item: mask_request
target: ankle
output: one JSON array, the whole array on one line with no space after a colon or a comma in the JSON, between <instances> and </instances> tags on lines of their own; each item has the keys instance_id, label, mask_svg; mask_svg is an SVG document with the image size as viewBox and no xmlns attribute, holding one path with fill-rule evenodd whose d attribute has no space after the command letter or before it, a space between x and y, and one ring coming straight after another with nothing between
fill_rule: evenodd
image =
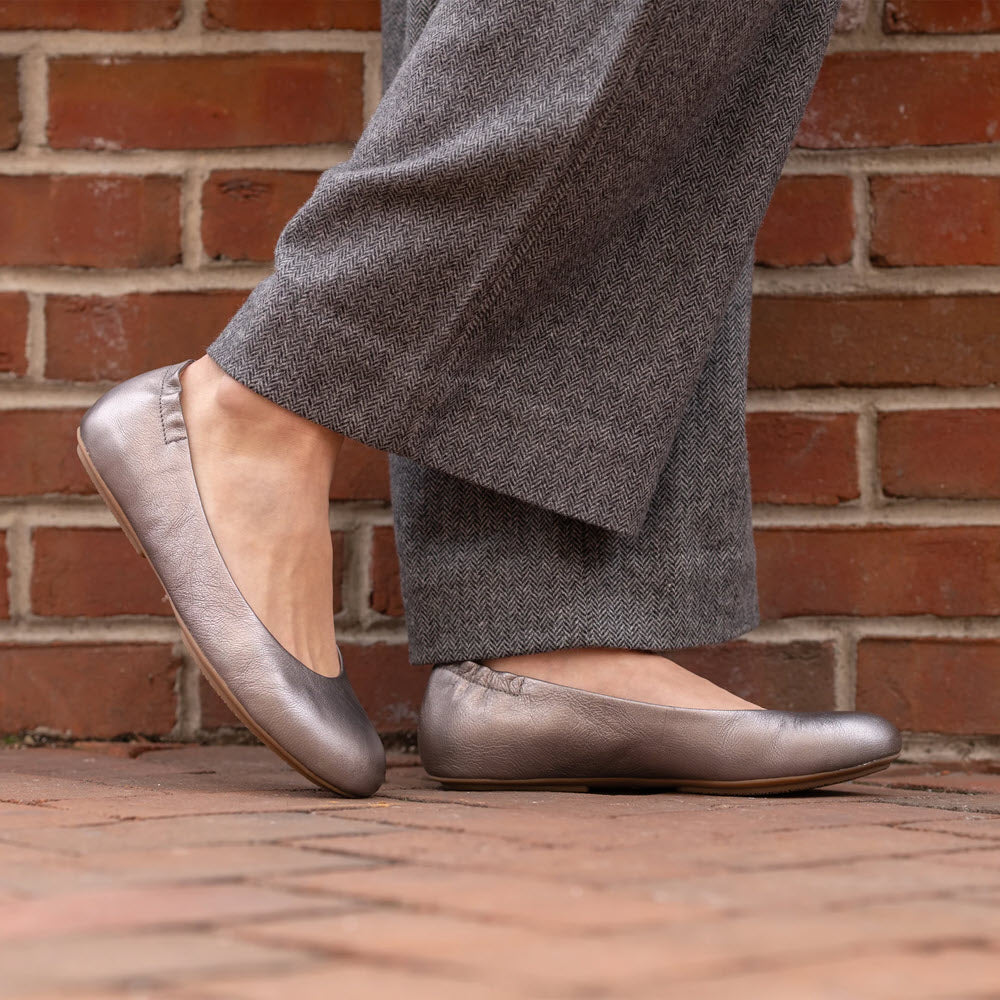
<instances>
[{"instance_id":1,"label":"ankle","mask_svg":"<svg viewBox=\"0 0 1000 1000\"><path fill-rule=\"evenodd\" d=\"M247 387L219 367L210 356L204 355L185 369L182 375L182 403L185 407L185 413L206 418L205 423L214 437L236 451L242 451L244 442L252 453L267 452L277 459L286 458L292 463L329 461L332 465L344 439L342 435L286 409Z\"/></svg>"}]
</instances>

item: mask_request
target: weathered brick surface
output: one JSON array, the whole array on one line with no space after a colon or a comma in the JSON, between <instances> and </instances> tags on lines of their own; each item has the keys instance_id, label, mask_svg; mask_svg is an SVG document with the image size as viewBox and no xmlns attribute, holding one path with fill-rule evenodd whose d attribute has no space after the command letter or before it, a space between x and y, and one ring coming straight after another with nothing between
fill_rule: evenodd
<instances>
[{"instance_id":1,"label":"weathered brick surface","mask_svg":"<svg viewBox=\"0 0 1000 1000\"><path fill-rule=\"evenodd\" d=\"M341 642L341 647L351 682L362 704L378 728L384 732L409 731L416 729L417 713L430 670L428 665L410 665L405 645L384 643L362 644Z\"/></svg>"},{"instance_id":2,"label":"weathered brick surface","mask_svg":"<svg viewBox=\"0 0 1000 1000\"><path fill-rule=\"evenodd\" d=\"M856 498L859 494L856 448L857 420L853 414L825 414L757 412L747 415L747 431L754 501L771 503L799 503L829 505Z\"/></svg>"},{"instance_id":3,"label":"weathered brick surface","mask_svg":"<svg viewBox=\"0 0 1000 1000\"><path fill-rule=\"evenodd\" d=\"M832 643L801 641L782 644L778 643L734 642L716 646L669 651L670 658L719 685L767 709L798 711L826 711L834 708L835 688L835 656Z\"/></svg>"},{"instance_id":4,"label":"weathered brick surface","mask_svg":"<svg viewBox=\"0 0 1000 1000\"><path fill-rule=\"evenodd\" d=\"M199 676L199 695L201 708L200 721L202 730L207 731L217 730L221 727L242 727L242 724L212 688L204 676Z\"/></svg>"},{"instance_id":5,"label":"weathered brick surface","mask_svg":"<svg viewBox=\"0 0 1000 1000\"><path fill-rule=\"evenodd\" d=\"M772 267L843 264L851 260L854 225L851 178L840 176L795 176L784 178L779 182L757 239L756 248L756 263Z\"/></svg>"},{"instance_id":6,"label":"weathered brick surface","mask_svg":"<svg viewBox=\"0 0 1000 1000\"><path fill-rule=\"evenodd\" d=\"M341 611L343 604L342 583L344 568L345 536L343 531L331 531L333 562L332 568L334 588L333 593L333 606L335 613Z\"/></svg>"},{"instance_id":7,"label":"weathered brick surface","mask_svg":"<svg viewBox=\"0 0 1000 1000\"><path fill-rule=\"evenodd\" d=\"M6 236L0 244L0 266L66 265L79 267L126 268L167 267L180 261L179 178L166 176L60 175L31 175L23 176L0 176L0 229Z\"/></svg>"},{"instance_id":8,"label":"weathered brick surface","mask_svg":"<svg viewBox=\"0 0 1000 1000\"><path fill-rule=\"evenodd\" d=\"M342 446L331 488L331 499L344 501L355 500L369 500L388 501L390 496L389 474L387 457L384 453L347 438Z\"/></svg>"},{"instance_id":9,"label":"weathered brick surface","mask_svg":"<svg viewBox=\"0 0 1000 1000\"><path fill-rule=\"evenodd\" d=\"M990 32L1000 31L1000 2L996 0L886 0L883 15L884 30L889 33L935 33L952 34Z\"/></svg>"},{"instance_id":10,"label":"weathered brick surface","mask_svg":"<svg viewBox=\"0 0 1000 1000\"><path fill-rule=\"evenodd\" d=\"M806 615L887 615L990 616L1000 614L1000 528L981 526L952 527L886 527L799 529L769 529L757 531L758 563L762 615L768 619Z\"/></svg>"},{"instance_id":11,"label":"weathered brick surface","mask_svg":"<svg viewBox=\"0 0 1000 1000\"><path fill-rule=\"evenodd\" d=\"M18 143L20 118L18 80L18 59L9 58L0 58L0 149L8 149L16 147Z\"/></svg>"},{"instance_id":12,"label":"weathered brick surface","mask_svg":"<svg viewBox=\"0 0 1000 1000\"><path fill-rule=\"evenodd\" d=\"M1000 99L1000 53L986 52L841 52L827 56L796 140L799 146L812 149L831 149L913 145L935 146L964 143L992 143L998 140L996 117L993 111Z\"/></svg>"},{"instance_id":13,"label":"weathered brick surface","mask_svg":"<svg viewBox=\"0 0 1000 1000\"><path fill-rule=\"evenodd\" d=\"M858 646L858 708L883 714L903 729L925 732L969 734L1000 734L1000 640L923 640L865 639Z\"/></svg>"},{"instance_id":14,"label":"weathered brick surface","mask_svg":"<svg viewBox=\"0 0 1000 1000\"><path fill-rule=\"evenodd\" d=\"M293 145L353 141L360 135L362 124L362 56L351 52L292 52L190 56L117 56L110 59L71 57L53 59L50 68L49 143L56 148L113 149L179 149Z\"/></svg>"},{"instance_id":15,"label":"weathered brick surface","mask_svg":"<svg viewBox=\"0 0 1000 1000\"><path fill-rule=\"evenodd\" d=\"M214 171L206 182L202 195L202 234L206 254L215 259L267 261L272 258L276 241L285 224L312 193L319 173L315 171L262 171Z\"/></svg>"},{"instance_id":16,"label":"weathered brick surface","mask_svg":"<svg viewBox=\"0 0 1000 1000\"><path fill-rule=\"evenodd\" d=\"M182 0L1 0L0 5L0 30L33 29L75 29L121 31L131 31L155 29L170 29L178 23L182 10Z\"/></svg>"},{"instance_id":17,"label":"weathered brick surface","mask_svg":"<svg viewBox=\"0 0 1000 1000\"><path fill-rule=\"evenodd\" d=\"M809 386L982 386L1000 382L1000 295L922 295L907 297L766 296L755 299L751 342L750 381L753 387L786 389Z\"/></svg>"},{"instance_id":18,"label":"weathered brick surface","mask_svg":"<svg viewBox=\"0 0 1000 1000\"><path fill-rule=\"evenodd\" d=\"M60 410L38 409L0 411L0 439L3 443L3 460L0 464L0 495L13 497L49 494L78 494L93 493L94 489L76 454L76 431L84 410Z\"/></svg>"},{"instance_id":19,"label":"weathered brick surface","mask_svg":"<svg viewBox=\"0 0 1000 1000\"><path fill-rule=\"evenodd\" d=\"M889 496L971 499L1000 499L1000 410L986 409L904 411L881 414L878 426L880 471L883 489Z\"/></svg>"},{"instance_id":20,"label":"weathered brick surface","mask_svg":"<svg viewBox=\"0 0 1000 1000\"><path fill-rule=\"evenodd\" d=\"M9 578L10 574L7 547L7 536L5 531L0 531L0 618L8 618L10 613L9 594Z\"/></svg>"},{"instance_id":21,"label":"weathered brick surface","mask_svg":"<svg viewBox=\"0 0 1000 1000\"><path fill-rule=\"evenodd\" d=\"M152 368L200 356L207 345L225 325L246 297L246 291L218 291L139 293L117 296L54 295L47 297L45 309L48 338L46 357L46 377L55 379L78 380L120 380Z\"/></svg>"},{"instance_id":22,"label":"weathered brick surface","mask_svg":"<svg viewBox=\"0 0 1000 1000\"><path fill-rule=\"evenodd\" d=\"M844 33L854 31L862 26L872 0L842 0L834 31Z\"/></svg>"},{"instance_id":23,"label":"weathered brick surface","mask_svg":"<svg viewBox=\"0 0 1000 1000\"><path fill-rule=\"evenodd\" d=\"M148 643L48 643L41 645L22 645L6 642L0 644L0 687L5 695L0 701L0 731L13 732L41 727L83 738L111 738L126 734L165 735L173 728L176 713L174 687L180 661L168 645Z\"/></svg>"},{"instance_id":24,"label":"weathered brick surface","mask_svg":"<svg viewBox=\"0 0 1000 1000\"><path fill-rule=\"evenodd\" d=\"M370 597L370 604L373 610L392 616L402 616L404 611L400 586L400 574L392 527L376 526L373 530L373 538L371 568L372 591Z\"/></svg>"},{"instance_id":25,"label":"weathered brick surface","mask_svg":"<svg viewBox=\"0 0 1000 1000\"><path fill-rule=\"evenodd\" d=\"M137 555L119 528L67 528L39 527L33 531L34 561L31 585L32 610L35 614L50 616L170 615L171 611L163 596L163 591L148 562Z\"/></svg>"},{"instance_id":26,"label":"weathered brick surface","mask_svg":"<svg viewBox=\"0 0 1000 1000\"><path fill-rule=\"evenodd\" d=\"M962 175L875 176L871 181L872 216L871 259L878 266L959 266L1000 264L1000 178Z\"/></svg>"},{"instance_id":27,"label":"weathered brick surface","mask_svg":"<svg viewBox=\"0 0 1000 1000\"><path fill-rule=\"evenodd\" d=\"M257 31L274 30L328 30L332 29L376 31L380 28L380 5L378 0L284 0L278 5L269 0L207 0L204 16L204 25L211 29L226 28Z\"/></svg>"},{"instance_id":28,"label":"weathered brick surface","mask_svg":"<svg viewBox=\"0 0 1000 1000\"><path fill-rule=\"evenodd\" d=\"M28 300L24 294L16 292L0 292L0 372L7 372L19 375L24 374L27 366L26 347L28 316Z\"/></svg>"},{"instance_id":29,"label":"weathered brick surface","mask_svg":"<svg viewBox=\"0 0 1000 1000\"><path fill-rule=\"evenodd\" d=\"M2 750L5 785L0 850L0 954L7 992L49 998L110 996L107 983L155 982L151 996L229 998L403 996L430 1000L521 1000L525 997L587 995L716 1000L733 997L896 997L900 983L918 982L927 996L988 996L1000 975L991 916L999 884L996 824L1000 776L941 768L899 766L832 792L778 799L676 795L589 795L570 792L444 792L410 759L391 769L383 793L371 800L343 800L321 794L260 746L155 750L156 744L116 744L145 751L133 759L90 744L86 750Z\"/></svg>"}]
</instances>

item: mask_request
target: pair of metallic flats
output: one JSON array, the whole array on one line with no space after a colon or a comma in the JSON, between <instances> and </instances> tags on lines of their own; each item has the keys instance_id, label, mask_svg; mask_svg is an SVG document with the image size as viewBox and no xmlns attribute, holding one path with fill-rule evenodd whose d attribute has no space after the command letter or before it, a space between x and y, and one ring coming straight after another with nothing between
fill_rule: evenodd
<instances>
[{"instance_id":1,"label":"pair of metallic flats","mask_svg":"<svg viewBox=\"0 0 1000 1000\"><path fill-rule=\"evenodd\" d=\"M900 752L900 736L895 727L878 716L856 712L795 712L760 710L705 710L663 706L611 697L494 670L474 661L438 665L432 672L421 711L418 745L429 776L451 787L563 786L650 786L720 794L791 791L844 781L886 767ZM136 551L150 562L165 591L189 649L209 682L242 722L270 748L315 784L341 795L359 797L374 794L385 778L385 754L380 738L357 699L343 668L333 678L315 673L286 650L252 611L227 569L204 512L194 474L181 405L181 373L190 360L140 374L110 389L84 414L78 433L78 452L83 465Z\"/></svg>"}]
</instances>

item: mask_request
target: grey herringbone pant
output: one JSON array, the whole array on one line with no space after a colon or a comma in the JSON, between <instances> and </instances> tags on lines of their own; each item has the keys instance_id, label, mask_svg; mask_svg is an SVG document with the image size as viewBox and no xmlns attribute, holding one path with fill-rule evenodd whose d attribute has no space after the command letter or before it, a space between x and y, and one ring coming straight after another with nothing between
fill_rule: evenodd
<instances>
[{"instance_id":1,"label":"grey herringbone pant","mask_svg":"<svg viewBox=\"0 0 1000 1000\"><path fill-rule=\"evenodd\" d=\"M385 94L348 163L329 169L278 240L274 274L260 284L207 351L219 365L253 390L312 420L392 453L393 502L412 660L419 662L486 657L581 645L658 649L726 640L758 622L744 421L751 265L754 240L818 72L840 0L436 0L384 0Z\"/></svg>"}]
</instances>

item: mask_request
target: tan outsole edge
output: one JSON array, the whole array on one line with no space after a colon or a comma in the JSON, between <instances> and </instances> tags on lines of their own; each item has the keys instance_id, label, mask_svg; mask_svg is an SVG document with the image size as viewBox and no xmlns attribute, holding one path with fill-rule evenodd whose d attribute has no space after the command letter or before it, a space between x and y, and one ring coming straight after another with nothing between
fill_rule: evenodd
<instances>
[{"instance_id":1,"label":"tan outsole edge","mask_svg":"<svg viewBox=\"0 0 1000 1000\"><path fill-rule=\"evenodd\" d=\"M86 472L136 552L148 561L162 587L175 617L180 627L185 644L211 686L239 720L263 743L283 760L316 785L347 798L361 797L342 790L318 777L310 769L290 755L263 729L251 718L215 670L190 633L168 594L163 582L120 506L96 469L87 451L78 428L77 433L77 454Z\"/></svg>"},{"instance_id":2,"label":"tan outsole edge","mask_svg":"<svg viewBox=\"0 0 1000 1000\"><path fill-rule=\"evenodd\" d=\"M688 793L738 795L770 794L805 790L852 779L884 769L899 755L894 755L846 769L780 778L757 779L737 781L697 781L686 779L596 778L545 778L510 780L497 779L447 778L429 775L432 780L439 782L446 788L458 790L537 789L548 788L564 790L571 787L592 789L609 788L659 788Z\"/></svg>"}]
</instances>

